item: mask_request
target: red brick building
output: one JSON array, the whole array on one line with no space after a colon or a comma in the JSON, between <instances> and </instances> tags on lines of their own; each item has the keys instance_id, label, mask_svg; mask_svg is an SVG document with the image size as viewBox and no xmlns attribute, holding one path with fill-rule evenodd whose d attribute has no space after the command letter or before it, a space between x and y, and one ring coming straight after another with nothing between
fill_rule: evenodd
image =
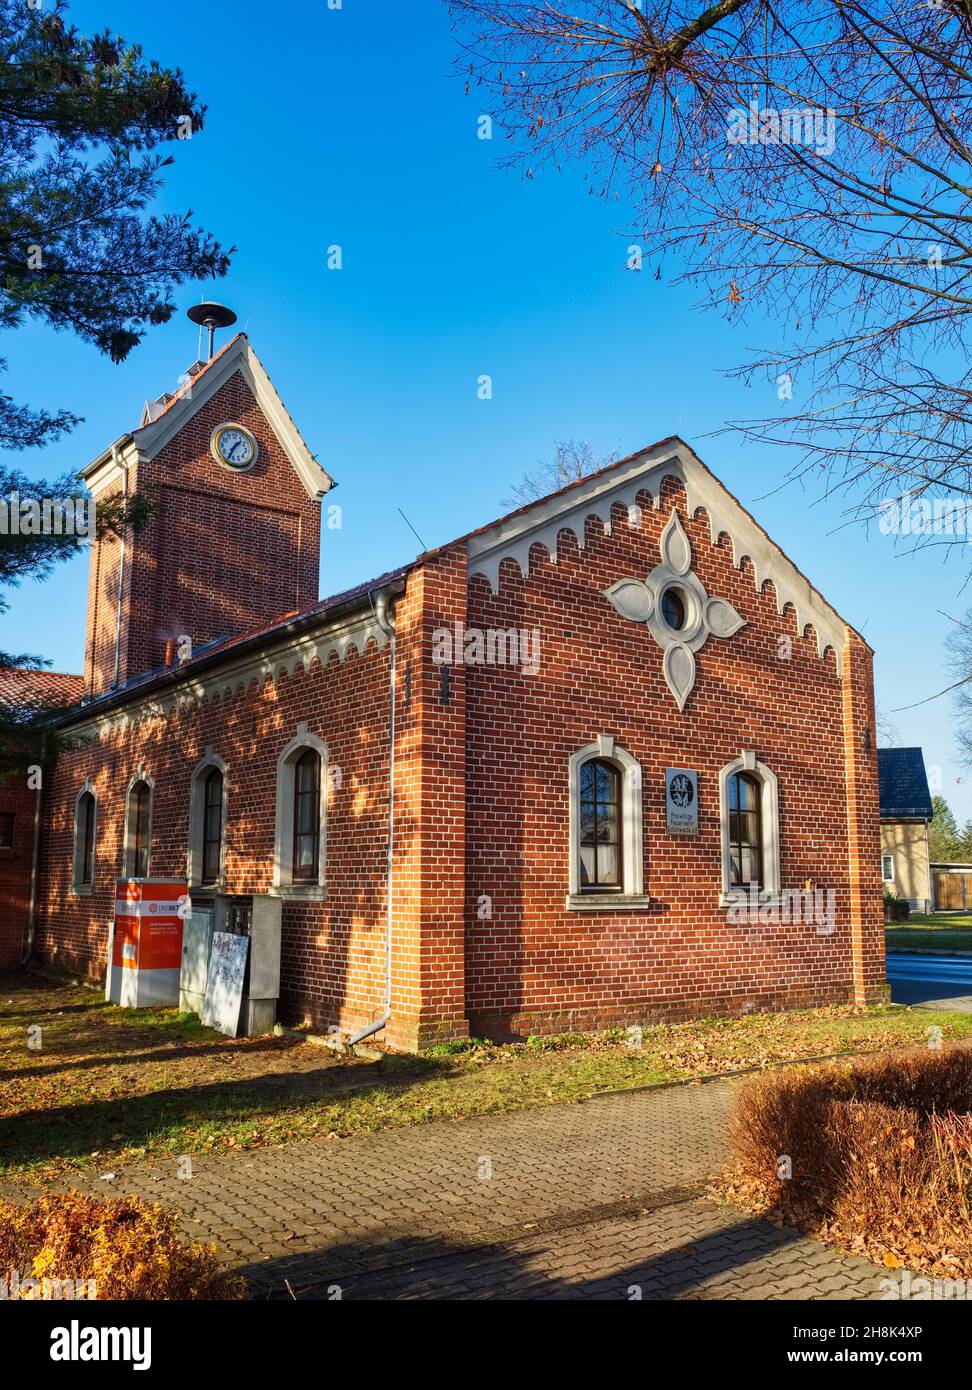
<instances>
[{"instance_id":1,"label":"red brick building","mask_svg":"<svg viewBox=\"0 0 972 1390\"><path fill-rule=\"evenodd\" d=\"M35 817L38 813L38 793L27 786L26 779L18 775L0 782L0 968L10 968L19 962L24 949L30 907Z\"/></svg>"},{"instance_id":2,"label":"red brick building","mask_svg":"<svg viewBox=\"0 0 972 1390\"><path fill-rule=\"evenodd\" d=\"M61 704L68 706L78 703L83 693L82 677L53 671L0 670L0 969L17 965L24 952L32 915L37 911L39 860L42 843L43 786L42 751L39 737L23 735L23 717L39 709Z\"/></svg>"},{"instance_id":3,"label":"red brick building","mask_svg":"<svg viewBox=\"0 0 972 1390\"><path fill-rule=\"evenodd\" d=\"M355 1032L388 1017L380 1037L405 1048L468 1033L503 1036L879 997L884 978L871 651L682 441L672 437L353 591L316 601L321 509L332 481L314 461L244 335L237 336L174 397L147 406L140 428L121 438L84 473L97 499L128 487L154 499L149 526L92 548L84 703L61 727L77 741L48 778L35 952L47 962L98 977L103 971L116 874L188 875L194 901L221 893L271 894L283 899L282 1015Z\"/></svg>"}]
</instances>

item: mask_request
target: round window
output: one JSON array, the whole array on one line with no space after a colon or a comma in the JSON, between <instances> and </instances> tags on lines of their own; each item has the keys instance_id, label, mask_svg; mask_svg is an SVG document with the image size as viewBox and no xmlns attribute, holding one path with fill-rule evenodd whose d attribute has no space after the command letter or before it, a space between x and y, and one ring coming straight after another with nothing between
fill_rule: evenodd
<instances>
[{"instance_id":1,"label":"round window","mask_svg":"<svg viewBox=\"0 0 972 1390\"><path fill-rule=\"evenodd\" d=\"M687 605L685 595L678 588L669 588L664 593L661 602L661 610L663 619L672 630L679 631L685 626L686 621Z\"/></svg>"}]
</instances>

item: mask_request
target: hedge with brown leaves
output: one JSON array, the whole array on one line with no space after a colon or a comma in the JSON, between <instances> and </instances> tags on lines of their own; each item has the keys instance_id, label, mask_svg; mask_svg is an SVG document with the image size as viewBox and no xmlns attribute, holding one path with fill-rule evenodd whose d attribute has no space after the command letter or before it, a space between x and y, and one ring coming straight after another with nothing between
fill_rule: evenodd
<instances>
[{"instance_id":1,"label":"hedge with brown leaves","mask_svg":"<svg viewBox=\"0 0 972 1390\"><path fill-rule=\"evenodd\" d=\"M778 1070L753 1079L739 1090L728 1138L734 1167L726 1180L726 1190L755 1210L893 1266L909 1265L948 1275L972 1278L972 1050L959 1047L938 1051L928 1049L850 1063Z\"/></svg>"},{"instance_id":2,"label":"hedge with brown leaves","mask_svg":"<svg viewBox=\"0 0 972 1390\"><path fill-rule=\"evenodd\" d=\"M184 1240L179 1232L176 1216L158 1204L145 1204L134 1196L126 1199L97 1199L72 1190L66 1193L47 1193L23 1205L0 1200L0 1275L12 1290L17 1273L21 1298L42 1296L24 1284L26 1280L69 1282L83 1289L91 1285L98 1300L226 1300L244 1297L244 1283L227 1275L219 1266L214 1247Z\"/></svg>"}]
</instances>

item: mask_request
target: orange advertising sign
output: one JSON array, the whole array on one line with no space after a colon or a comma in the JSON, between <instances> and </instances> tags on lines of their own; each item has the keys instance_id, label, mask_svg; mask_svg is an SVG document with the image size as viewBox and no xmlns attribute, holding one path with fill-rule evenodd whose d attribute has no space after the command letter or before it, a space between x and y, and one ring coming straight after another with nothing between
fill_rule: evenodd
<instances>
[{"instance_id":1,"label":"orange advertising sign","mask_svg":"<svg viewBox=\"0 0 972 1390\"><path fill-rule=\"evenodd\" d=\"M155 917L148 916L141 919L139 937L139 969L181 969L183 921L179 916Z\"/></svg>"},{"instance_id":2,"label":"orange advertising sign","mask_svg":"<svg viewBox=\"0 0 972 1390\"><path fill-rule=\"evenodd\" d=\"M116 916L113 940L113 964L119 968L136 969L138 964L138 918L132 915Z\"/></svg>"},{"instance_id":3,"label":"orange advertising sign","mask_svg":"<svg viewBox=\"0 0 972 1390\"><path fill-rule=\"evenodd\" d=\"M112 964L121 969L138 970L180 970L182 957L183 916L181 910L186 900L187 888L185 883L177 881L119 880L117 885L115 923L112 956Z\"/></svg>"}]
</instances>

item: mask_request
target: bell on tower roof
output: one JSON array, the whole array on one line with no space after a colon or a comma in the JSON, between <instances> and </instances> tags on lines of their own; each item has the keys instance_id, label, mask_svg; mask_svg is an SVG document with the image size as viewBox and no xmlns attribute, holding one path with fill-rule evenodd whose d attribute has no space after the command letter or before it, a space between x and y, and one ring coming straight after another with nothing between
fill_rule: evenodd
<instances>
[{"instance_id":1,"label":"bell on tower roof","mask_svg":"<svg viewBox=\"0 0 972 1390\"><path fill-rule=\"evenodd\" d=\"M204 302L193 306L187 311L187 317L201 327L207 328L209 333L208 352L208 360L212 360L214 348L214 337L216 329L229 327L237 321L237 316L234 311L225 306L215 302Z\"/></svg>"}]
</instances>

